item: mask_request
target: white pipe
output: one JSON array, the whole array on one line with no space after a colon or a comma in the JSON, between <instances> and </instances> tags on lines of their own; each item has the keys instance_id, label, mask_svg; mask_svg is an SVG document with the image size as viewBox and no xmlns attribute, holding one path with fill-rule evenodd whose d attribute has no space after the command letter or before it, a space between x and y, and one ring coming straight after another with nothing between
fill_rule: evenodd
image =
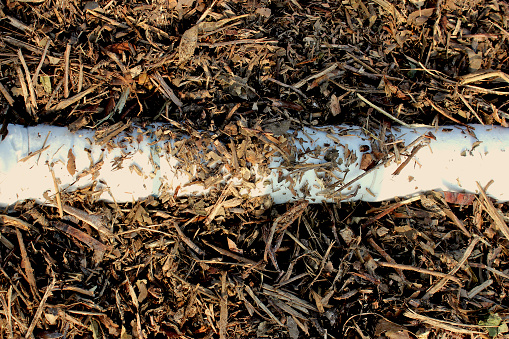
<instances>
[{"instance_id":1,"label":"white pipe","mask_svg":"<svg viewBox=\"0 0 509 339\"><path fill-rule=\"evenodd\" d=\"M270 195L276 204L302 199L315 203L323 201L380 201L432 190L477 193L477 181L482 185L494 180L487 193L500 202L509 201L509 180L504 168L509 165L509 130L496 126L473 125L473 130L458 126L431 128L394 128L381 139L386 144L391 136L401 151L401 162L378 160L382 164L365 174L365 170L360 168L363 154L373 152L373 146L382 144L366 135L360 127L332 126L291 131L282 138L239 127L240 136L229 139L223 136L216 138L209 132L192 132L192 137L160 123L143 128L134 127L101 144L94 140L94 130L82 130L72 133L66 128L42 125L31 127L8 125L8 134L0 144L0 205L7 205L26 199L34 199L41 203L48 203L47 196L55 197L55 183L49 165L52 165L59 191L66 193L96 183L97 198L106 201L131 202L153 195L163 198L206 194L211 190L222 191L227 184L237 189L228 192L244 198ZM397 176L393 174L413 149L415 154ZM426 143L417 151L415 140ZM339 191L340 186L359 178ZM430 133L437 139L421 137ZM266 163L255 163L255 157ZM232 154L232 142L237 150ZM392 145L387 145L388 150L393 152Z\"/></svg>"}]
</instances>

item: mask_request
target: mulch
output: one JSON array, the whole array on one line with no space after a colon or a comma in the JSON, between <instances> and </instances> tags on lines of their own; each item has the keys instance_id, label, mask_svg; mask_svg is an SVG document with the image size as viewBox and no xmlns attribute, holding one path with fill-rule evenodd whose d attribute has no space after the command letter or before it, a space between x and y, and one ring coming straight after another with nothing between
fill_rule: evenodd
<instances>
[{"instance_id":1,"label":"mulch","mask_svg":"<svg viewBox=\"0 0 509 339\"><path fill-rule=\"evenodd\" d=\"M502 232L509 218L508 205L491 201L480 186L480 195L435 192L379 203L359 202L315 205L302 202L274 205L252 200L233 201L232 206L217 208L217 196L147 199L129 204L113 204L97 201L87 188L63 197L64 210L27 201L3 209L0 218L0 332L2 338L416 338L501 338L508 335L509 241ZM101 130L131 124L168 123L186 130L228 134L238 121L251 128L278 134L305 126L352 124L364 127L367 132L401 124L450 125L492 124L508 127L509 3L504 1L418 0L329 1L201 0L108 1L20 0L0 4L0 121L4 135L8 123L28 125L44 124Z\"/></svg>"}]
</instances>

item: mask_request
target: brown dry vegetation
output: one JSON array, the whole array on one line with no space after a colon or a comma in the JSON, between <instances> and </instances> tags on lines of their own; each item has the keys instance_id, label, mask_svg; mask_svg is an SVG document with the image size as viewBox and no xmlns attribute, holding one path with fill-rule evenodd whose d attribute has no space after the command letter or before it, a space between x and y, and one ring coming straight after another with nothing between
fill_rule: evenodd
<instances>
[{"instance_id":1,"label":"brown dry vegetation","mask_svg":"<svg viewBox=\"0 0 509 339\"><path fill-rule=\"evenodd\" d=\"M177 199L150 199L127 205L104 204L86 190L65 197L64 217L55 208L24 201L0 213L0 338L79 338L425 338L502 337L508 334L509 240L501 233L509 216L507 205L495 204L483 196L434 194L376 204L361 203L318 205L299 203L271 207L248 200L214 210L218 196ZM129 123L171 122L186 129L228 133L237 120L276 134L307 125L356 124L375 132L382 124L495 124L505 126L508 115L509 3L502 1L423 0L321 1L287 0L195 0L115 1L21 0L0 3L0 123L25 124L47 123L77 129Z\"/></svg>"}]
</instances>

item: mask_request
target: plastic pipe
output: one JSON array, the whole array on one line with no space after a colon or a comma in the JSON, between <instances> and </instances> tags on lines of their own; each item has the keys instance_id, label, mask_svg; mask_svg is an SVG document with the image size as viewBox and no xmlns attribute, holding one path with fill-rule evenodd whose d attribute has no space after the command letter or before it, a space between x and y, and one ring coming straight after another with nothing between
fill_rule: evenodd
<instances>
[{"instance_id":1,"label":"plastic pipe","mask_svg":"<svg viewBox=\"0 0 509 339\"><path fill-rule=\"evenodd\" d=\"M360 127L344 126L329 126L291 131L279 136L234 125L232 136L179 129L169 125L155 124L142 127L132 126L103 138L91 130L80 130L73 133L66 128L43 125L30 127L7 125L8 133L0 144L0 204L6 206L25 199L34 199L40 203L49 203L56 193L63 194L72 192L78 188L93 187L97 200L131 202L153 195L164 200L193 195L220 194L227 186L232 189L227 194L246 199L269 195L275 204L305 199L312 203L324 201L381 201L400 196L409 196L431 190L477 193L477 182L484 186L493 179L487 194L500 202L509 201L509 181L505 169L509 162L509 130L503 127L474 125L468 128L461 126L403 128L399 127L380 132L376 135L368 134Z\"/></svg>"}]
</instances>

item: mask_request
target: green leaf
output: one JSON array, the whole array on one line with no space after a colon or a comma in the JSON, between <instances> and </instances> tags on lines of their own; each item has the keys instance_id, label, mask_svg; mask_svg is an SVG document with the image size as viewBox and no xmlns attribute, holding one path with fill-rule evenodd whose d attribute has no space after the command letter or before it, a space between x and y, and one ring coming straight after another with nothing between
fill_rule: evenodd
<instances>
[{"instance_id":1,"label":"green leaf","mask_svg":"<svg viewBox=\"0 0 509 339\"><path fill-rule=\"evenodd\" d=\"M479 321L479 325L488 327L487 328L488 334L493 338L499 334L508 332L509 330L507 323L503 322L502 323L502 318L496 313L494 314L490 314L490 315L487 319L483 321Z\"/></svg>"}]
</instances>

